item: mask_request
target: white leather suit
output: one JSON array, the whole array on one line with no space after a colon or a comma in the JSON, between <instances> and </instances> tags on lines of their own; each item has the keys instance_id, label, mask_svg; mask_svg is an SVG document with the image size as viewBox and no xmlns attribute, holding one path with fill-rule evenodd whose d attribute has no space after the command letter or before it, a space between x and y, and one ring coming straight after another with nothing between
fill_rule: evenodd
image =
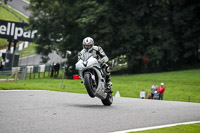
<instances>
[{"instance_id":1,"label":"white leather suit","mask_svg":"<svg viewBox=\"0 0 200 133\"><path fill-rule=\"evenodd\" d=\"M80 60L81 56L85 53L87 52L92 53L93 57L97 59L101 66L103 71L106 76L106 81L110 89L110 86L112 86L112 82L110 80L110 69L108 65L106 64L109 60L109 59L103 50L100 46L94 46L94 42L92 38L88 37L84 39L83 42L83 49L79 52L78 56L78 60ZM84 48L84 45L87 45L90 44L88 45L93 44L90 46L92 47L88 49Z\"/></svg>"}]
</instances>

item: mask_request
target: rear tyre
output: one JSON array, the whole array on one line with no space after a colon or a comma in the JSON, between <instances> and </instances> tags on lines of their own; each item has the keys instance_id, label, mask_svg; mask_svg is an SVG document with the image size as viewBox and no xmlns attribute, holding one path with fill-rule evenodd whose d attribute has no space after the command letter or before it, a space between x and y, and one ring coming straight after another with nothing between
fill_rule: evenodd
<instances>
[{"instance_id":1,"label":"rear tyre","mask_svg":"<svg viewBox=\"0 0 200 133\"><path fill-rule=\"evenodd\" d=\"M102 100L101 100L104 105L106 106L110 106L113 102L113 100L112 93L108 93L106 99Z\"/></svg>"},{"instance_id":2,"label":"rear tyre","mask_svg":"<svg viewBox=\"0 0 200 133\"><path fill-rule=\"evenodd\" d=\"M95 96L95 90L93 88L91 76L89 73L85 73L84 78L84 83L88 93L90 97L94 98Z\"/></svg>"}]
</instances>

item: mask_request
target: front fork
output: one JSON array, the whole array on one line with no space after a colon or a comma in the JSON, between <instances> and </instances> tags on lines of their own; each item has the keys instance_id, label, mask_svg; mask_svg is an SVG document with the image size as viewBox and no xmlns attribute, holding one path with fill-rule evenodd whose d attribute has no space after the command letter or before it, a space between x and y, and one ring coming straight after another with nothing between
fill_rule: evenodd
<instances>
[{"instance_id":1,"label":"front fork","mask_svg":"<svg viewBox=\"0 0 200 133\"><path fill-rule=\"evenodd\" d=\"M97 87L97 83L95 77L94 72L92 72L88 71L83 73L79 72L80 77L82 81L81 83L84 83L84 79L83 76L84 78L84 73L89 73L91 75L92 83L93 87ZM94 71L94 70L93 69L93 71Z\"/></svg>"}]
</instances>

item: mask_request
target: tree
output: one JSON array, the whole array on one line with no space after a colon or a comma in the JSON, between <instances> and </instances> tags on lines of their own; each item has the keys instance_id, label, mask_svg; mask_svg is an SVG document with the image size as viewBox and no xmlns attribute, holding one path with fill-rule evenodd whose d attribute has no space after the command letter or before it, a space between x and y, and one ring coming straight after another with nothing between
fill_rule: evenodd
<instances>
[{"instance_id":1,"label":"tree","mask_svg":"<svg viewBox=\"0 0 200 133\"><path fill-rule=\"evenodd\" d=\"M67 0L69 1L63 0L50 0L52 1L44 0L31 0L30 5L28 8L29 9L33 12L29 19L30 24L30 28L35 29L39 32L38 33L34 41L38 44L37 49L37 53L47 56L52 50L56 50L58 52L65 55L67 50L71 51L73 56L77 56L78 52L81 42L81 37L80 35L81 31L78 27L77 23L75 22L79 14L76 14L77 10L78 9L74 8L77 1ZM70 66L66 68L72 69L71 68L71 66L74 71L74 64L70 64L75 62L73 61L69 61L67 65ZM70 56L68 56L68 60L70 60Z\"/></svg>"},{"instance_id":2,"label":"tree","mask_svg":"<svg viewBox=\"0 0 200 133\"><path fill-rule=\"evenodd\" d=\"M175 30L173 31L176 36L176 40L180 47L180 54L181 58L180 62L184 64L193 64L198 62L199 60L199 52L198 52L200 44L200 38L198 37L200 34L200 29L198 28L197 28L200 24L200 18L198 14L199 14L200 8L200 4L198 0L188 1L190 0L186 0L180 1L182 0L178 0L176 1L170 1L170 5L173 9L174 16L173 17L173 22L174 28Z\"/></svg>"},{"instance_id":3,"label":"tree","mask_svg":"<svg viewBox=\"0 0 200 133\"><path fill-rule=\"evenodd\" d=\"M189 1L189 0L138 0L50 0L32 0L29 8L33 13L29 20L32 28L37 29L39 34L36 38L36 42L40 44L37 49L40 54L47 55L52 50L56 50L64 54L68 50L72 52L72 55L68 56L70 60L68 66L74 70L74 66L77 54L82 48L81 42L87 35L95 39L95 45L101 45L111 60L124 54L127 59L129 72L147 72L164 71L178 69L180 66L188 64L186 63L194 64L198 63L199 57L199 37L200 32L198 27L200 23L198 14L200 9L200 5L198 0Z\"/></svg>"}]
</instances>

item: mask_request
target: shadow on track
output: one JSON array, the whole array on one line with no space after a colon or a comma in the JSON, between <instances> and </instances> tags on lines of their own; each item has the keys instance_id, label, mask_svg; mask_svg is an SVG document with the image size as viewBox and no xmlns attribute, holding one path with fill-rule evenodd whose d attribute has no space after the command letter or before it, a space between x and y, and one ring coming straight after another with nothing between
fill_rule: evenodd
<instances>
[{"instance_id":1,"label":"shadow on track","mask_svg":"<svg viewBox=\"0 0 200 133\"><path fill-rule=\"evenodd\" d=\"M114 108L114 106L108 106L93 104L72 104L67 106L71 106L81 108L88 108L99 109L103 109Z\"/></svg>"}]
</instances>

